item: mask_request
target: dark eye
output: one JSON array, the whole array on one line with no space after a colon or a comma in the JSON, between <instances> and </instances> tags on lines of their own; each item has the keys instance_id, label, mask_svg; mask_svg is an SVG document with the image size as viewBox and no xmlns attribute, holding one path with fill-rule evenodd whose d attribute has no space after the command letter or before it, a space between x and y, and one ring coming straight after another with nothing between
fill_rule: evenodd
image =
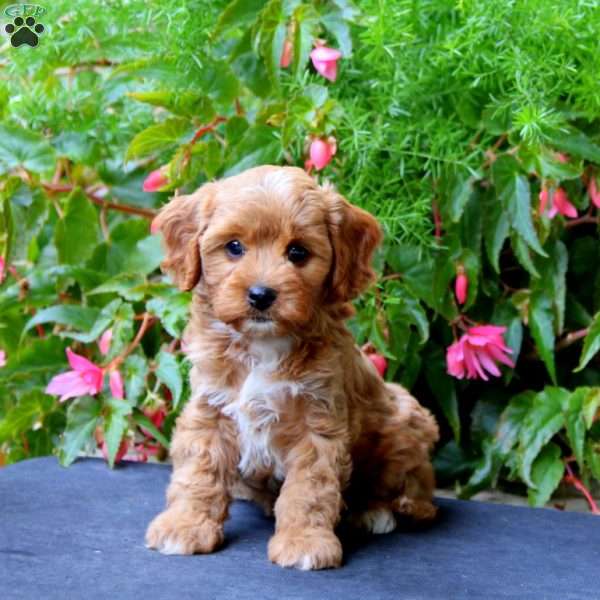
<instances>
[{"instance_id":1,"label":"dark eye","mask_svg":"<svg viewBox=\"0 0 600 600\"><path fill-rule=\"evenodd\" d=\"M225 244L225 249L227 253L230 257L241 257L245 251L244 247L239 240L232 240Z\"/></svg>"},{"instance_id":2,"label":"dark eye","mask_svg":"<svg viewBox=\"0 0 600 600\"><path fill-rule=\"evenodd\" d=\"M307 259L309 255L309 251L301 245L297 244L290 244L287 249L287 254L288 260L293 263L302 263Z\"/></svg>"}]
</instances>

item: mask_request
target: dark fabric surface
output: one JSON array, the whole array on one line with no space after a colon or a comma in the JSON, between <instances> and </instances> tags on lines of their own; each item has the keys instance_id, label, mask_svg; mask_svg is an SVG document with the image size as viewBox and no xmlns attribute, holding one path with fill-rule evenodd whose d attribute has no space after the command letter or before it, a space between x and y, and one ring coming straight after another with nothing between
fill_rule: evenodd
<instances>
[{"instance_id":1,"label":"dark fabric surface","mask_svg":"<svg viewBox=\"0 0 600 600\"><path fill-rule=\"evenodd\" d=\"M344 536L345 562L342 569L316 572L287 571L269 563L265 551L274 524L255 506L240 502L234 503L226 529L227 543L219 552L208 556L164 556L144 548L143 537L148 522L162 507L170 469L161 465L128 464L111 471L103 462L93 459L81 460L66 470L52 458L30 460L0 470L0 599L163 599L302 600L459 599L600 599L600 519L588 515L439 499L442 514L435 525L418 531L406 524L392 534L356 540Z\"/></svg>"}]
</instances>

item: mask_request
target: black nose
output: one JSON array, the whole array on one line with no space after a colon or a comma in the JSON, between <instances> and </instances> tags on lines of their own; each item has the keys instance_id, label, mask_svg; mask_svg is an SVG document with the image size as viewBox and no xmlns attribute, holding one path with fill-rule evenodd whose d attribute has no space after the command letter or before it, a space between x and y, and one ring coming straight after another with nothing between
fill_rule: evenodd
<instances>
[{"instance_id":1,"label":"black nose","mask_svg":"<svg viewBox=\"0 0 600 600\"><path fill-rule=\"evenodd\" d=\"M248 291L248 301L251 306L261 311L268 309L272 305L278 295L275 290L271 288L262 286L251 286Z\"/></svg>"}]
</instances>

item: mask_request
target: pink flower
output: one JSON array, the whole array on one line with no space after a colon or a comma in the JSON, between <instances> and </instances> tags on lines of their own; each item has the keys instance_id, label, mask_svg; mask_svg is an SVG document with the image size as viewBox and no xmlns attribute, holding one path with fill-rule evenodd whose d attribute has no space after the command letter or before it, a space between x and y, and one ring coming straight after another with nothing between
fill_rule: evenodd
<instances>
[{"instance_id":1,"label":"pink flower","mask_svg":"<svg viewBox=\"0 0 600 600\"><path fill-rule=\"evenodd\" d=\"M308 171L313 165L317 170L321 170L330 163L332 158L336 152L336 143L335 138L330 137L326 140L319 138L313 140L310 146L309 155L310 153L309 167Z\"/></svg>"},{"instance_id":2,"label":"pink flower","mask_svg":"<svg viewBox=\"0 0 600 600\"><path fill-rule=\"evenodd\" d=\"M129 460L140 462L146 462L150 456L157 456L159 449L159 444L151 444L146 441L135 445L135 450L137 451L137 455Z\"/></svg>"},{"instance_id":3,"label":"pink flower","mask_svg":"<svg viewBox=\"0 0 600 600\"><path fill-rule=\"evenodd\" d=\"M88 395L95 395L101 391L103 383L103 370L99 367L84 357L74 353L70 348L66 348L66 352L69 363L73 370L58 375L52 378L46 389L46 393L52 395L59 395L61 403L70 398Z\"/></svg>"},{"instance_id":4,"label":"pink flower","mask_svg":"<svg viewBox=\"0 0 600 600\"><path fill-rule=\"evenodd\" d=\"M600 208L600 192L597 187L596 177L593 173L590 177L588 184L588 193L592 202L596 207Z\"/></svg>"},{"instance_id":5,"label":"pink flower","mask_svg":"<svg viewBox=\"0 0 600 600\"><path fill-rule=\"evenodd\" d=\"M335 81L337 76L337 61L341 58L342 54L339 50L333 49L322 45L317 47L310 53L310 57L315 68L322 76L331 81Z\"/></svg>"},{"instance_id":6,"label":"pink flower","mask_svg":"<svg viewBox=\"0 0 600 600\"><path fill-rule=\"evenodd\" d=\"M286 39L283 46L282 53L280 59L280 65L282 68L286 68L291 64L293 50L293 46L290 40Z\"/></svg>"},{"instance_id":7,"label":"pink flower","mask_svg":"<svg viewBox=\"0 0 600 600\"><path fill-rule=\"evenodd\" d=\"M109 384L112 396L118 399L124 399L124 387L122 377L118 370L114 370L110 372L109 379Z\"/></svg>"},{"instance_id":8,"label":"pink flower","mask_svg":"<svg viewBox=\"0 0 600 600\"><path fill-rule=\"evenodd\" d=\"M468 291L468 278L461 265L457 270L457 276L455 282L455 293L457 301L460 305L464 305L467 299Z\"/></svg>"},{"instance_id":9,"label":"pink flower","mask_svg":"<svg viewBox=\"0 0 600 600\"><path fill-rule=\"evenodd\" d=\"M107 329L102 335L99 340L98 345L100 352L104 355L108 354L113 334L112 329Z\"/></svg>"},{"instance_id":10,"label":"pink flower","mask_svg":"<svg viewBox=\"0 0 600 600\"><path fill-rule=\"evenodd\" d=\"M157 234L160 230L157 219L156 218L152 220L150 227L150 233L153 235Z\"/></svg>"},{"instance_id":11,"label":"pink flower","mask_svg":"<svg viewBox=\"0 0 600 600\"><path fill-rule=\"evenodd\" d=\"M504 339L505 327L490 325L470 327L465 335L448 347L446 356L447 372L458 379L463 379L466 373L467 380L481 378L487 382L489 374L496 377L502 375L496 363L501 363L514 368L514 362L506 355L512 353L511 349L505 345Z\"/></svg>"},{"instance_id":12,"label":"pink flower","mask_svg":"<svg viewBox=\"0 0 600 600\"><path fill-rule=\"evenodd\" d=\"M5 261L4 257L0 256L0 283L2 283L5 277Z\"/></svg>"},{"instance_id":13,"label":"pink flower","mask_svg":"<svg viewBox=\"0 0 600 600\"><path fill-rule=\"evenodd\" d=\"M0 350L0 368L5 366L6 364L6 353L4 350Z\"/></svg>"},{"instance_id":14,"label":"pink flower","mask_svg":"<svg viewBox=\"0 0 600 600\"><path fill-rule=\"evenodd\" d=\"M569 157L568 155L563 153L558 152L554 154L556 158L560 163L568 163L569 161Z\"/></svg>"},{"instance_id":15,"label":"pink flower","mask_svg":"<svg viewBox=\"0 0 600 600\"><path fill-rule=\"evenodd\" d=\"M380 376L384 377L388 365L385 357L377 353L371 353L367 354L368 358L375 367Z\"/></svg>"},{"instance_id":16,"label":"pink flower","mask_svg":"<svg viewBox=\"0 0 600 600\"><path fill-rule=\"evenodd\" d=\"M164 166L160 168L151 172L145 180L143 184L143 191L148 192L153 192L159 190L169 183L166 166L165 168Z\"/></svg>"},{"instance_id":17,"label":"pink flower","mask_svg":"<svg viewBox=\"0 0 600 600\"><path fill-rule=\"evenodd\" d=\"M577 209L569 200L566 191L560 187L554 191L552 199L552 206L547 212L547 216L551 219L559 213L567 217L573 218L577 218ZM544 214L546 212L546 208L548 201L548 189L543 187L539 195L540 203L539 210L540 214Z\"/></svg>"}]
</instances>

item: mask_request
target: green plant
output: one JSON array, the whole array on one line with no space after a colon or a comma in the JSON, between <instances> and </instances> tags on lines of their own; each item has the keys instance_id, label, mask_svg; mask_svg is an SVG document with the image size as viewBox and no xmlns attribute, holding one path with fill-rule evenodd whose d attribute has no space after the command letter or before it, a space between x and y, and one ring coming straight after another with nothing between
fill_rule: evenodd
<instances>
[{"instance_id":1,"label":"green plant","mask_svg":"<svg viewBox=\"0 0 600 600\"><path fill-rule=\"evenodd\" d=\"M376 258L380 281L359 303L351 326L360 344L368 343L388 359L387 378L402 382L438 412L445 437L436 460L441 481L456 481L463 496L503 480L527 488L532 504L544 504L564 476L584 487L600 475L596 416L599 402L600 286L596 176L600 161L600 99L596 90L599 13L577 0L513 2L361 1L357 8L348 1L174 2L110 2L113 11L99 14L93 2L55 3L44 21L48 31L36 49L5 48L0 93L1 251L8 273L0 291L0 343L8 363L0 369L0 443L5 461L58 451L68 464L84 446L103 441L112 464L124 439L136 444L142 457L166 445L175 416L188 395L186 368L177 342L186 318L189 295L176 292L157 270L161 255L158 240L149 232L149 221L172 190L189 191L205 181L268 162L304 165L312 142L338 145L334 158L316 176L330 178L345 196L376 214L386 229L386 242ZM447 373L446 350L476 323L502 325L515 368L490 381L455 379ZM52 376L65 370L66 346L124 377L125 394L104 392L61 403L42 392ZM318 39L342 52L337 80L329 82L311 68L309 54ZM109 352L104 358L96 343L107 329L113 332ZM165 409L169 415L158 427L148 419ZM280 67L287 40L291 48L290 66Z\"/></svg>"}]
</instances>

